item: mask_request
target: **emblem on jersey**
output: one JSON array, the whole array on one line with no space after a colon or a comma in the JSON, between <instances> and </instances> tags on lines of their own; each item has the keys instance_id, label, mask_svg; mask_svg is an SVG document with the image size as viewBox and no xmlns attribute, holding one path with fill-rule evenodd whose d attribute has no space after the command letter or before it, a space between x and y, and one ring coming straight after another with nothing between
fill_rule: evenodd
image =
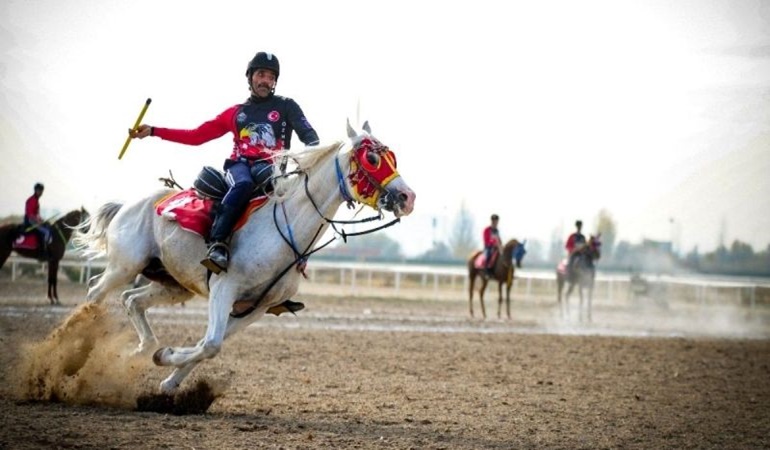
<instances>
[{"instance_id":1,"label":"emblem on jersey","mask_svg":"<svg viewBox=\"0 0 770 450\"><path fill-rule=\"evenodd\" d=\"M240 130L239 136L242 142L247 139L249 145L257 147L258 146L269 148L275 148L277 143L272 127L269 124L263 123L256 124L252 123Z\"/></svg>"},{"instance_id":2,"label":"emblem on jersey","mask_svg":"<svg viewBox=\"0 0 770 450\"><path fill-rule=\"evenodd\" d=\"M272 122L277 122L280 118L280 114L278 111L274 110L267 114L267 118Z\"/></svg>"},{"instance_id":3,"label":"emblem on jersey","mask_svg":"<svg viewBox=\"0 0 770 450\"><path fill-rule=\"evenodd\" d=\"M246 112L239 112L236 118L237 122L241 123L245 121L247 117L245 113Z\"/></svg>"}]
</instances>

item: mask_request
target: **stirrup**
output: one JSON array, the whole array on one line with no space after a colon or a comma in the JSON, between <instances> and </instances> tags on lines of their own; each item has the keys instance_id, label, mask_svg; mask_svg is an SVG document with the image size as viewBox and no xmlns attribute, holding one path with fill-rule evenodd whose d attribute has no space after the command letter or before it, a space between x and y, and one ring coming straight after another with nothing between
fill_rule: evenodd
<instances>
[{"instance_id":1,"label":"stirrup","mask_svg":"<svg viewBox=\"0 0 770 450\"><path fill-rule=\"evenodd\" d=\"M216 242L209 247L207 257L199 262L213 273L218 274L223 271L227 272L227 268L229 261L229 248L226 243ZM223 250L223 255L216 254L216 250Z\"/></svg>"},{"instance_id":2,"label":"stirrup","mask_svg":"<svg viewBox=\"0 0 770 450\"><path fill-rule=\"evenodd\" d=\"M266 312L278 316L283 313L289 312L296 315L295 313L305 308L304 303L300 302L296 302L288 299L281 304L274 306L270 307Z\"/></svg>"}]
</instances>

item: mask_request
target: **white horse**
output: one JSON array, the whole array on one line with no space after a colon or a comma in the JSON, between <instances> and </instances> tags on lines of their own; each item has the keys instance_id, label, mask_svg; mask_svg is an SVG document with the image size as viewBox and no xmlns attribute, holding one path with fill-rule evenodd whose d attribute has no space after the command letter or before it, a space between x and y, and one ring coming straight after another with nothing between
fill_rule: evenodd
<instances>
[{"instance_id":1,"label":"white horse","mask_svg":"<svg viewBox=\"0 0 770 450\"><path fill-rule=\"evenodd\" d=\"M140 273L150 268L157 273L159 265L164 276L147 285L123 292L120 299L139 335L138 352L147 352L157 347L158 342L145 316L145 310L156 305L181 303L196 295L209 298L208 325L205 336L194 347L163 347L154 352L153 359L156 365L176 367L173 373L160 383L161 392L168 394L174 392L199 362L218 354L225 339L257 320L269 309L291 298L298 290L300 271L289 269L297 265L298 270L318 238L336 221L331 219L343 202L365 204L377 210L388 209L398 218L410 214L413 210L415 195L396 170L395 154L374 138L366 122L360 135L356 134L348 123L350 142L309 148L289 155L297 164L297 175L276 179L275 191L262 209L250 216L244 226L233 234L231 262L227 272L211 276L199 262L206 253L206 245L201 237L156 214L153 204L174 190L164 189L131 205L107 203L80 229L90 228L88 232L78 236L76 241L92 255L106 255L108 263L104 272L90 281L86 300L99 303L113 290L129 283Z\"/></svg>"},{"instance_id":2,"label":"white horse","mask_svg":"<svg viewBox=\"0 0 770 450\"><path fill-rule=\"evenodd\" d=\"M568 260L563 261L557 268L556 274L557 278L557 299L563 319L568 319L570 315L569 306L569 296L577 285L580 300L579 307L579 320L583 320L584 314L591 322L592 301L596 270L596 263L601 255L601 232L595 236L591 235L588 242L576 257L570 273L567 269ZM567 287L566 293L562 296L565 283Z\"/></svg>"}]
</instances>

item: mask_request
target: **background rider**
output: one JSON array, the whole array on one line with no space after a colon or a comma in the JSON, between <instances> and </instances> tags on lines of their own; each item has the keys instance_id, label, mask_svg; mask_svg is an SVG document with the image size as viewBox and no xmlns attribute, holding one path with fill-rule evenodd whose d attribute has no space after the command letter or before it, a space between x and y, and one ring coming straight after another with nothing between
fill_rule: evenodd
<instances>
[{"instance_id":1,"label":"background rider","mask_svg":"<svg viewBox=\"0 0 770 450\"><path fill-rule=\"evenodd\" d=\"M51 242L52 236L51 231L40 215L40 204L39 199L42 195L44 191L44 186L41 182L34 185L34 193L25 201L25 211L23 224L25 232L35 230L39 235L41 239L40 247L42 254L46 254L48 246Z\"/></svg>"},{"instance_id":2,"label":"background rider","mask_svg":"<svg viewBox=\"0 0 770 450\"><path fill-rule=\"evenodd\" d=\"M492 214L490 219L491 223L483 231L483 237L485 260L485 271L486 275L492 275L494 264L494 256L501 250L501 240L498 228L499 218L498 214Z\"/></svg>"}]
</instances>

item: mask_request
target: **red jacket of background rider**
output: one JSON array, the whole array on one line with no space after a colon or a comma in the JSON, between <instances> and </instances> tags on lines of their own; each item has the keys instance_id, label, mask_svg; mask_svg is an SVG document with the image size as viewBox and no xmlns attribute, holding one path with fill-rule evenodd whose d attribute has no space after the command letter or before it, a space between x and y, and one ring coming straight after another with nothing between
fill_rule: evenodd
<instances>
[{"instance_id":1,"label":"red jacket of background rider","mask_svg":"<svg viewBox=\"0 0 770 450\"><path fill-rule=\"evenodd\" d=\"M485 228L483 232L484 247L492 247L500 245L500 238L498 229L493 227L490 225Z\"/></svg>"},{"instance_id":2,"label":"red jacket of background rider","mask_svg":"<svg viewBox=\"0 0 770 450\"><path fill-rule=\"evenodd\" d=\"M38 198L36 195L32 195L26 200L25 207L25 218L32 222L37 222L41 221L39 214L40 207Z\"/></svg>"}]
</instances>

